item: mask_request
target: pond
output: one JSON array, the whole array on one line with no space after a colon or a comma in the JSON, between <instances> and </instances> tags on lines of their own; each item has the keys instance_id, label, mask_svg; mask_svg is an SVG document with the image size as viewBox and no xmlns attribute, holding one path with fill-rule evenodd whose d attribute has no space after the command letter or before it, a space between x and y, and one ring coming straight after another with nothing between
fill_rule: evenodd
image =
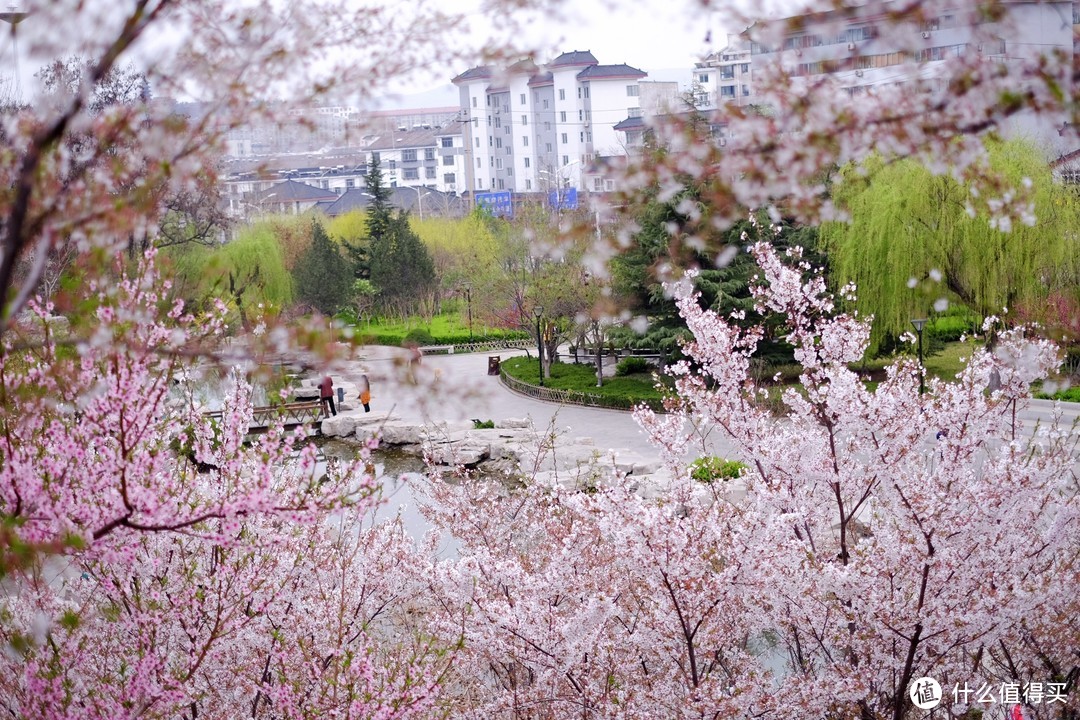
<instances>
[{"instance_id":1,"label":"pond","mask_svg":"<svg viewBox=\"0 0 1080 720\"><path fill-rule=\"evenodd\" d=\"M377 451L372 455L375 462L376 477L381 481L383 503L378 506L371 518L372 522L380 522L394 518L400 514L405 531L416 541L434 528L419 511L419 502L414 494L413 485L425 480L426 468L421 457L398 451ZM328 438L318 443L323 455L345 461L356 460L360 449L354 444ZM460 545L458 541L444 534L438 546L437 558L455 557ZM318 472L322 472L325 466L321 465Z\"/></svg>"}]
</instances>

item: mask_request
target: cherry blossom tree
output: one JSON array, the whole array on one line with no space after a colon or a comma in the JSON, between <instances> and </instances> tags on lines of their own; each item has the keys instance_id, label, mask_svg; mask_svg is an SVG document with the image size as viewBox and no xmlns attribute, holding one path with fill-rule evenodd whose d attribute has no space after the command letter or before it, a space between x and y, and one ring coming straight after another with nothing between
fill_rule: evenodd
<instances>
[{"instance_id":1,"label":"cherry blossom tree","mask_svg":"<svg viewBox=\"0 0 1080 720\"><path fill-rule=\"evenodd\" d=\"M933 379L920 397L917 364L902 359L872 393L847 366L861 357L870 336L866 320L837 311L836 301L793 250L788 264L767 243L752 249L761 271L754 291L759 311L781 313L802 368L803 391L785 391L786 417L772 416L750 371L750 357L762 333L699 307L691 276L672 289L695 340L685 348L689 358L672 368L678 393L662 416L642 407L637 416L667 458L671 486L644 493L632 476L611 478L590 492L537 481L509 493L474 482L430 485L432 521L462 539L461 560L442 562L434 586L443 607L437 632L463 638L455 666L466 679L453 684L473 716L584 717L915 717L908 690L917 678L933 676L946 691L942 706L955 717L980 707L972 695L953 696L953 688L1054 686L1065 704L1030 706L1037 717L1076 717L1077 659L1076 549L1080 540L1080 498L1075 476L1075 435L1068 427L1041 427L1028 438L1016 419L1032 381L1057 364L1051 344L1007 330L995 351L977 350L954 383ZM687 471L686 455L706 430L723 435L748 467L737 483L701 485ZM986 392L992 376L1001 380L998 389Z\"/></svg>"}]
</instances>

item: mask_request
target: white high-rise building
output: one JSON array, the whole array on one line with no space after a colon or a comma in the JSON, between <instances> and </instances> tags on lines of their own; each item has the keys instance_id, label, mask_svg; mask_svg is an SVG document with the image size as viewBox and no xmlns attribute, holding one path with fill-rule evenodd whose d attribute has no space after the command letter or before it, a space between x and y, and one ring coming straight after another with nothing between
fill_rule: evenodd
<instances>
[{"instance_id":1,"label":"white high-rise building","mask_svg":"<svg viewBox=\"0 0 1080 720\"><path fill-rule=\"evenodd\" d=\"M695 64L691 80L692 99L697 108L703 110L715 109L726 104L744 105L751 104L753 93L751 55L750 43L743 39L729 37L728 45L719 51L710 54Z\"/></svg>"},{"instance_id":2,"label":"white high-rise building","mask_svg":"<svg viewBox=\"0 0 1080 720\"><path fill-rule=\"evenodd\" d=\"M464 131L466 180L461 189L470 188L474 192L546 192L558 188L585 189L584 174L596 156L625 155L624 142L615 129L617 123L641 113L641 81L647 73L627 65L601 65L589 51L565 52L542 67L527 59L500 71L487 67L472 68L452 80L459 88Z\"/></svg>"}]
</instances>

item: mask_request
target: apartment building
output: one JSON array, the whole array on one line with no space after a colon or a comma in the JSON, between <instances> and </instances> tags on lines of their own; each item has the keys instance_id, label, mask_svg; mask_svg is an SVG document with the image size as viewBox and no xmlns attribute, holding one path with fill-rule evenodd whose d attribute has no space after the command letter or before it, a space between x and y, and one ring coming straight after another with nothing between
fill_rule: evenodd
<instances>
[{"instance_id":1,"label":"apartment building","mask_svg":"<svg viewBox=\"0 0 1080 720\"><path fill-rule=\"evenodd\" d=\"M753 93L751 54L750 42L742 38L729 36L727 46L695 63L690 84L692 99L697 108L703 110L714 110L725 104L734 104L739 106L751 104Z\"/></svg>"},{"instance_id":2,"label":"apartment building","mask_svg":"<svg viewBox=\"0 0 1080 720\"><path fill-rule=\"evenodd\" d=\"M452 80L459 87L466 153L466 186L475 192L505 191L546 193L555 188L585 189L585 170L598 155L625 155L625 142L614 126L633 115L641 115L641 81L648 74L628 65L601 65L590 51L565 52L541 67L530 60L523 60L503 69L481 67L469 69Z\"/></svg>"},{"instance_id":3,"label":"apartment building","mask_svg":"<svg viewBox=\"0 0 1080 720\"><path fill-rule=\"evenodd\" d=\"M786 30L778 41L764 42L762 28L753 25L742 34L750 43L752 75L763 73L776 64L802 83L826 76L835 81L842 92L853 98L872 92L879 86L923 80L929 88L943 89L945 80L938 80L947 60L959 56L1008 65L1030 62L1060 51L1070 56L1074 53L1074 27L1080 23L1080 14L1072 0L1037 2L1022 0L1003 0L1001 17L993 19L970 16L971 8L949 10L947 5L919 23L900 25L887 21L891 3L878 0L862 5L777 21ZM1055 133L1045 119L1025 124L1022 117L1014 131L1049 141Z\"/></svg>"},{"instance_id":4,"label":"apartment building","mask_svg":"<svg viewBox=\"0 0 1080 720\"><path fill-rule=\"evenodd\" d=\"M453 122L444 127L435 127L389 131L373 137L365 149L368 164L378 157L384 183L390 187L408 187L420 192L424 188L445 193L457 193L464 189L462 184L465 170L465 157L462 131L459 123Z\"/></svg>"}]
</instances>

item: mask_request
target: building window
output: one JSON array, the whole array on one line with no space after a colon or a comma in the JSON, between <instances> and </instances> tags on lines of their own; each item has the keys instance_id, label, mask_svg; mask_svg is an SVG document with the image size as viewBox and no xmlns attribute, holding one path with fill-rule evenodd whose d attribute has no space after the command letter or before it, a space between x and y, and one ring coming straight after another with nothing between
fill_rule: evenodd
<instances>
[{"instance_id":1,"label":"building window","mask_svg":"<svg viewBox=\"0 0 1080 720\"><path fill-rule=\"evenodd\" d=\"M594 180L594 191L602 191L602 179L597 176Z\"/></svg>"},{"instance_id":2,"label":"building window","mask_svg":"<svg viewBox=\"0 0 1080 720\"><path fill-rule=\"evenodd\" d=\"M566 112L564 111L560 111L560 122L564 122L564 124L567 120Z\"/></svg>"},{"instance_id":3,"label":"building window","mask_svg":"<svg viewBox=\"0 0 1080 720\"><path fill-rule=\"evenodd\" d=\"M585 143L585 135L584 131L582 131L578 134L580 134L579 142Z\"/></svg>"},{"instance_id":4,"label":"building window","mask_svg":"<svg viewBox=\"0 0 1080 720\"><path fill-rule=\"evenodd\" d=\"M562 163L564 166L569 165L569 157L565 155L563 156L562 157Z\"/></svg>"},{"instance_id":5,"label":"building window","mask_svg":"<svg viewBox=\"0 0 1080 720\"><path fill-rule=\"evenodd\" d=\"M454 156L450 155L443 156L442 164L445 166L452 166L455 164L454 160Z\"/></svg>"},{"instance_id":6,"label":"building window","mask_svg":"<svg viewBox=\"0 0 1080 720\"><path fill-rule=\"evenodd\" d=\"M526 178L525 183L525 189L527 190L531 190L532 188L531 180Z\"/></svg>"},{"instance_id":7,"label":"building window","mask_svg":"<svg viewBox=\"0 0 1080 720\"><path fill-rule=\"evenodd\" d=\"M495 147L501 149L502 147L502 139L500 138L495 138L494 148Z\"/></svg>"},{"instance_id":8,"label":"building window","mask_svg":"<svg viewBox=\"0 0 1080 720\"><path fill-rule=\"evenodd\" d=\"M436 169L433 167L426 167L425 170L425 177L428 179L436 179Z\"/></svg>"},{"instance_id":9,"label":"building window","mask_svg":"<svg viewBox=\"0 0 1080 720\"><path fill-rule=\"evenodd\" d=\"M355 188L355 179L353 178L347 178L346 181L346 189L351 189Z\"/></svg>"},{"instance_id":10,"label":"building window","mask_svg":"<svg viewBox=\"0 0 1080 720\"><path fill-rule=\"evenodd\" d=\"M544 99L542 105L544 109L547 109L549 106L549 101L546 99Z\"/></svg>"},{"instance_id":11,"label":"building window","mask_svg":"<svg viewBox=\"0 0 1080 720\"><path fill-rule=\"evenodd\" d=\"M589 92L589 87L587 84L583 89L584 94L584 98L587 99L590 97Z\"/></svg>"},{"instance_id":12,"label":"building window","mask_svg":"<svg viewBox=\"0 0 1080 720\"><path fill-rule=\"evenodd\" d=\"M481 168L482 166L481 162L481 158L477 157L479 158L476 158L476 164L477 168Z\"/></svg>"},{"instance_id":13,"label":"building window","mask_svg":"<svg viewBox=\"0 0 1080 720\"><path fill-rule=\"evenodd\" d=\"M524 165L525 169L530 167L530 158L525 156L524 161Z\"/></svg>"},{"instance_id":14,"label":"building window","mask_svg":"<svg viewBox=\"0 0 1080 720\"><path fill-rule=\"evenodd\" d=\"M499 180L498 178L497 185L499 190L503 190L504 188L504 181L501 177Z\"/></svg>"},{"instance_id":15,"label":"building window","mask_svg":"<svg viewBox=\"0 0 1080 720\"><path fill-rule=\"evenodd\" d=\"M750 68L749 64L741 64L741 72L745 74L750 72L749 71L749 67Z\"/></svg>"},{"instance_id":16,"label":"building window","mask_svg":"<svg viewBox=\"0 0 1080 720\"><path fill-rule=\"evenodd\" d=\"M479 148L480 146L480 139L481 138L477 137L475 139L475 147Z\"/></svg>"},{"instance_id":17,"label":"building window","mask_svg":"<svg viewBox=\"0 0 1080 720\"><path fill-rule=\"evenodd\" d=\"M527 126L528 124L528 119L527 115L522 115L521 118L522 118L521 123L522 126Z\"/></svg>"},{"instance_id":18,"label":"building window","mask_svg":"<svg viewBox=\"0 0 1080 720\"><path fill-rule=\"evenodd\" d=\"M520 93L520 104L525 106L526 102L526 94L522 93L521 95Z\"/></svg>"},{"instance_id":19,"label":"building window","mask_svg":"<svg viewBox=\"0 0 1080 720\"><path fill-rule=\"evenodd\" d=\"M489 147L493 147L494 145L494 140L493 136L489 136Z\"/></svg>"},{"instance_id":20,"label":"building window","mask_svg":"<svg viewBox=\"0 0 1080 720\"><path fill-rule=\"evenodd\" d=\"M551 122L549 121L545 121L544 126L544 130L546 131L550 131L551 129Z\"/></svg>"},{"instance_id":21,"label":"building window","mask_svg":"<svg viewBox=\"0 0 1080 720\"><path fill-rule=\"evenodd\" d=\"M582 97L582 88L580 87L579 86L577 90L578 98L581 99Z\"/></svg>"},{"instance_id":22,"label":"building window","mask_svg":"<svg viewBox=\"0 0 1080 720\"><path fill-rule=\"evenodd\" d=\"M435 158L435 148L425 148L424 153L425 157L425 161L433 161Z\"/></svg>"},{"instance_id":23,"label":"building window","mask_svg":"<svg viewBox=\"0 0 1080 720\"><path fill-rule=\"evenodd\" d=\"M507 168L506 172L507 176L512 176L513 174L513 167L511 166L507 166Z\"/></svg>"},{"instance_id":24,"label":"building window","mask_svg":"<svg viewBox=\"0 0 1080 720\"><path fill-rule=\"evenodd\" d=\"M455 173L445 173L443 176L443 182L446 184L454 184L456 180Z\"/></svg>"},{"instance_id":25,"label":"building window","mask_svg":"<svg viewBox=\"0 0 1080 720\"><path fill-rule=\"evenodd\" d=\"M508 143L505 148L505 153L508 155L512 154L512 146Z\"/></svg>"},{"instance_id":26,"label":"building window","mask_svg":"<svg viewBox=\"0 0 1080 720\"><path fill-rule=\"evenodd\" d=\"M592 136L591 131L586 131L585 136L586 143L587 142L592 142Z\"/></svg>"},{"instance_id":27,"label":"building window","mask_svg":"<svg viewBox=\"0 0 1080 720\"><path fill-rule=\"evenodd\" d=\"M529 144L529 138L526 134L526 136L523 136L523 146L528 148Z\"/></svg>"},{"instance_id":28,"label":"building window","mask_svg":"<svg viewBox=\"0 0 1080 720\"><path fill-rule=\"evenodd\" d=\"M635 118L642 117L642 111L640 107L632 107L627 109L627 118Z\"/></svg>"},{"instance_id":29,"label":"building window","mask_svg":"<svg viewBox=\"0 0 1080 720\"><path fill-rule=\"evenodd\" d=\"M552 144L550 143L546 143L546 152L551 153L552 151Z\"/></svg>"},{"instance_id":30,"label":"building window","mask_svg":"<svg viewBox=\"0 0 1080 720\"><path fill-rule=\"evenodd\" d=\"M722 86L720 89L720 97L727 97L731 98L735 97L735 86Z\"/></svg>"},{"instance_id":31,"label":"building window","mask_svg":"<svg viewBox=\"0 0 1080 720\"><path fill-rule=\"evenodd\" d=\"M491 105L491 98L490 96L486 96L486 104L489 108Z\"/></svg>"},{"instance_id":32,"label":"building window","mask_svg":"<svg viewBox=\"0 0 1080 720\"><path fill-rule=\"evenodd\" d=\"M626 86L626 90L627 96L631 97L635 97L639 96L639 86L635 84Z\"/></svg>"},{"instance_id":33,"label":"building window","mask_svg":"<svg viewBox=\"0 0 1080 720\"><path fill-rule=\"evenodd\" d=\"M380 162L381 157L379 152L372 152L371 157L371 161L372 163L376 163Z\"/></svg>"},{"instance_id":34,"label":"building window","mask_svg":"<svg viewBox=\"0 0 1080 720\"><path fill-rule=\"evenodd\" d=\"M396 160L390 160L388 164L390 170L396 170L396 166L397 164Z\"/></svg>"},{"instance_id":35,"label":"building window","mask_svg":"<svg viewBox=\"0 0 1080 720\"><path fill-rule=\"evenodd\" d=\"M453 137L442 137L441 140L441 147L446 148L453 148L454 146Z\"/></svg>"},{"instance_id":36,"label":"building window","mask_svg":"<svg viewBox=\"0 0 1080 720\"><path fill-rule=\"evenodd\" d=\"M561 136L561 140L563 144L567 144L568 142L568 134L566 133L562 133Z\"/></svg>"},{"instance_id":37,"label":"building window","mask_svg":"<svg viewBox=\"0 0 1080 720\"><path fill-rule=\"evenodd\" d=\"M504 134L508 135L511 134L511 128L509 124L504 128Z\"/></svg>"},{"instance_id":38,"label":"building window","mask_svg":"<svg viewBox=\"0 0 1080 720\"><path fill-rule=\"evenodd\" d=\"M565 89L560 89L559 92L559 99L561 100L565 100Z\"/></svg>"},{"instance_id":39,"label":"building window","mask_svg":"<svg viewBox=\"0 0 1080 720\"><path fill-rule=\"evenodd\" d=\"M750 95L750 90L749 86L745 85L741 85L742 95L745 97Z\"/></svg>"},{"instance_id":40,"label":"building window","mask_svg":"<svg viewBox=\"0 0 1080 720\"><path fill-rule=\"evenodd\" d=\"M501 117L496 116L498 117L495 117L495 128L501 128L502 126L501 121Z\"/></svg>"},{"instance_id":41,"label":"building window","mask_svg":"<svg viewBox=\"0 0 1080 720\"><path fill-rule=\"evenodd\" d=\"M477 99L478 98L474 97L472 99L472 107L475 108L477 107Z\"/></svg>"},{"instance_id":42,"label":"building window","mask_svg":"<svg viewBox=\"0 0 1080 720\"><path fill-rule=\"evenodd\" d=\"M404 171L404 180L414 180L419 179L419 174L417 168L406 168Z\"/></svg>"},{"instance_id":43,"label":"building window","mask_svg":"<svg viewBox=\"0 0 1080 720\"><path fill-rule=\"evenodd\" d=\"M705 74L699 74L698 77L698 82L701 83L708 83L709 81L709 76L706 72Z\"/></svg>"}]
</instances>

